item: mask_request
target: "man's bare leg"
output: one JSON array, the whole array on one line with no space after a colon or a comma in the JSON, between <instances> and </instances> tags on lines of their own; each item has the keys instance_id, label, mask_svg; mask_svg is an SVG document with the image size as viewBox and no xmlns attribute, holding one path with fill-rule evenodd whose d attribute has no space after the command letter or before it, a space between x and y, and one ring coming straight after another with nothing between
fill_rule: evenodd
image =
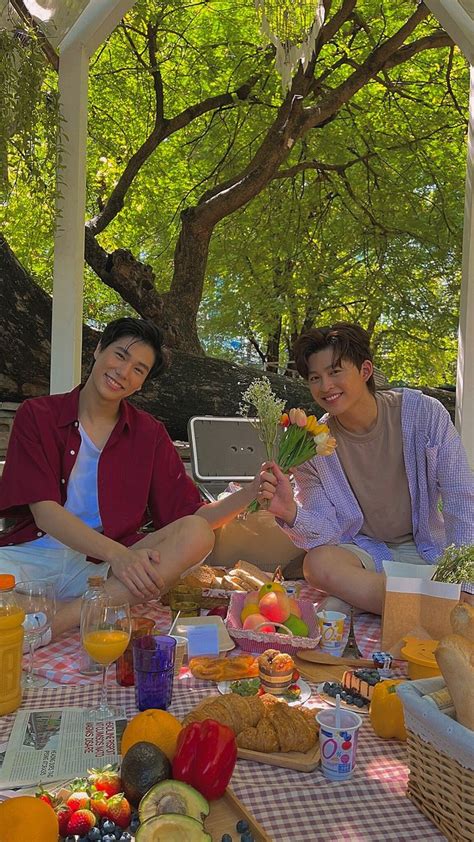
<instances>
[{"instance_id":1,"label":"man's bare leg","mask_svg":"<svg viewBox=\"0 0 474 842\"><path fill-rule=\"evenodd\" d=\"M359 558L348 550L336 546L326 545L310 550L304 559L303 568L305 579L314 587L324 591L330 595L335 596L363 610L376 614L381 614L385 589L385 575L364 569Z\"/></svg>"},{"instance_id":2,"label":"man's bare leg","mask_svg":"<svg viewBox=\"0 0 474 842\"><path fill-rule=\"evenodd\" d=\"M164 582L163 593L167 591L181 576L186 570L203 560L214 547L214 532L202 517L192 515L180 519L155 532L145 535L143 539L134 544L134 548L158 549L160 553L159 573ZM53 639L70 629L78 626L80 621L81 596L66 603L60 603L52 625ZM120 580L112 575L106 580L105 589L116 603L125 602L134 605L147 600L134 597ZM91 563L91 575L93 575L93 567Z\"/></svg>"}]
</instances>

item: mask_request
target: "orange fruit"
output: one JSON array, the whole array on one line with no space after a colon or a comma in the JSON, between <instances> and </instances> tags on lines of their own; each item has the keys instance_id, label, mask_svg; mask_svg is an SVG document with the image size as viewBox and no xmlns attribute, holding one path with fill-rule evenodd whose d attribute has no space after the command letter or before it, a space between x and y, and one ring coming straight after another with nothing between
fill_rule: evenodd
<instances>
[{"instance_id":1,"label":"orange fruit","mask_svg":"<svg viewBox=\"0 0 474 842\"><path fill-rule=\"evenodd\" d=\"M11 798L0 803L0 818L1 838L2 842L23 842L27 840L31 842L57 842L59 834L58 821L54 810L45 802L33 796L20 796Z\"/></svg>"},{"instance_id":2,"label":"orange fruit","mask_svg":"<svg viewBox=\"0 0 474 842\"><path fill-rule=\"evenodd\" d=\"M166 711L155 709L148 709L139 713L129 721L123 733L121 743L121 753L123 757L130 747L139 741L146 741L152 743L162 750L171 762L175 754L178 736L183 727L180 721Z\"/></svg>"}]
</instances>

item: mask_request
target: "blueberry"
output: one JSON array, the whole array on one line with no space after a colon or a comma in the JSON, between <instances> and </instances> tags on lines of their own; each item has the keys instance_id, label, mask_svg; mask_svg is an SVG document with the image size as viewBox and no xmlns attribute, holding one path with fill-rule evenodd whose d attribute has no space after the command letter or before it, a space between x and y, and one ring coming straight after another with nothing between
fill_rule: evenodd
<instances>
[{"instance_id":1,"label":"blueberry","mask_svg":"<svg viewBox=\"0 0 474 842\"><path fill-rule=\"evenodd\" d=\"M346 698L345 699L346 703L350 705L354 704L354 700L355 701L353 696L349 694L346 694Z\"/></svg>"},{"instance_id":2,"label":"blueberry","mask_svg":"<svg viewBox=\"0 0 474 842\"><path fill-rule=\"evenodd\" d=\"M242 834L241 833L240 842L254 842L254 838L251 832L247 831Z\"/></svg>"},{"instance_id":3,"label":"blueberry","mask_svg":"<svg viewBox=\"0 0 474 842\"><path fill-rule=\"evenodd\" d=\"M249 830L249 825L247 821L244 819L242 819L237 822L236 827L237 832L242 834Z\"/></svg>"},{"instance_id":4,"label":"blueberry","mask_svg":"<svg viewBox=\"0 0 474 842\"><path fill-rule=\"evenodd\" d=\"M363 699L361 698L356 698L354 701L354 703L357 707L362 708L364 707L365 703Z\"/></svg>"},{"instance_id":5,"label":"blueberry","mask_svg":"<svg viewBox=\"0 0 474 842\"><path fill-rule=\"evenodd\" d=\"M230 834L226 833L224 834L223 834L221 838L221 842L232 842L232 837Z\"/></svg>"},{"instance_id":6,"label":"blueberry","mask_svg":"<svg viewBox=\"0 0 474 842\"><path fill-rule=\"evenodd\" d=\"M102 842L116 842L116 838L115 835L105 834L106 835L102 836Z\"/></svg>"},{"instance_id":7,"label":"blueberry","mask_svg":"<svg viewBox=\"0 0 474 842\"><path fill-rule=\"evenodd\" d=\"M323 692L327 694L329 690L330 686L329 682L325 682L323 686Z\"/></svg>"},{"instance_id":8,"label":"blueberry","mask_svg":"<svg viewBox=\"0 0 474 842\"><path fill-rule=\"evenodd\" d=\"M69 836L65 837L64 842L76 842L76 837L73 835L67 835Z\"/></svg>"},{"instance_id":9,"label":"blueberry","mask_svg":"<svg viewBox=\"0 0 474 842\"><path fill-rule=\"evenodd\" d=\"M127 831L124 831L123 833L122 831L121 842L132 842L132 838L131 834Z\"/></svg>"},{"instance_id":10,"label":"blueberry","mask_svg":"<svg viewBox=\"0 0 474 842\"><path fill-rule=\"evenodd\" d=\"M121 827L116 826L114 833L115 833L115 837L117 840L121 840L122 838L122 834L123 832Z\"/></svg>"},{"instance_id":11,"label":"blueberry","mask_svg":"<svg viewBox=\"0 0 474 842\"><path fill-rule=\"evenodd\" d=\"M114 835L116 828L116 826L114 822L109 819L105 819L102 826L102 830L107 834Z\"/></svg>"},{"instance_id":12,"label":"blueberry","mask_svg":"<svg viewBox=\"0 0 474 842\"><path fill-rule=\"evenodd\" d=\"M99 827L95 826L89 832L87 838L91 842L98 842L102 837L101 831L100 831Z\"/></svg>"}]
</instances>

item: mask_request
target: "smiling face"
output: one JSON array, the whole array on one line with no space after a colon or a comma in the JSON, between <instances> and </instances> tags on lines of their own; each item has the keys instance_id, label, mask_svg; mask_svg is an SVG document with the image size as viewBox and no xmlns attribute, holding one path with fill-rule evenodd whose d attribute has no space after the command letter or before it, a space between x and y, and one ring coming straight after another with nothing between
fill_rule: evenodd
<instances>
[{"instance_id":1,"label":"smiling face","mask_svg":"<svg viewBox=\"0 0 474 842\"><path fill-rule=\"evenodd\" d=\"M308 356L308 381L313 399L325 410L332 415L336 416L356 412L358 408L363 406L372 398L366 383L373 371L373 365L368 359L363 362L360 370L349 360L343 359L337 364L334 359L334 349L329 347Z\"/></svg>"},{"instance_id":2,"label":"smiling face","mask_svg":"<svg viewBox=\"0 0 474 842\"><path fill-rule=\"evenodd\" d=\"M91 374L91 378L98 392L103 399L117 401L132 395L141 388L155 361L155 352L151 346L135 337L129 336L123 336L103 349L99 344L94 353L95 362Z\"/></svg>"}]
</instances>

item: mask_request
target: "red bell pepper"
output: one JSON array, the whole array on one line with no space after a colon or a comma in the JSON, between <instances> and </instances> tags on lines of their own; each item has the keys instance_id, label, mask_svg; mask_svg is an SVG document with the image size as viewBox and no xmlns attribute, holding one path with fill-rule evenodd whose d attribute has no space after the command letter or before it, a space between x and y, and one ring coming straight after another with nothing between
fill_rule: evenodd
<instances>
[{"instance_id":1,"label":"red bell pepper","mask_svg":"<svg viewBox=\"0 0 474 842\"><path fill-rule=\"evenodd\" d=\"M208 800L217 799L223 795L231 777L234 769L237 757L237 745L234 732L230 728L211 719L200 722L193 722L186 726L179 734L176 753L172 765L173 778L183 782L195 788Z\"/></svg>"}]
</instances>

